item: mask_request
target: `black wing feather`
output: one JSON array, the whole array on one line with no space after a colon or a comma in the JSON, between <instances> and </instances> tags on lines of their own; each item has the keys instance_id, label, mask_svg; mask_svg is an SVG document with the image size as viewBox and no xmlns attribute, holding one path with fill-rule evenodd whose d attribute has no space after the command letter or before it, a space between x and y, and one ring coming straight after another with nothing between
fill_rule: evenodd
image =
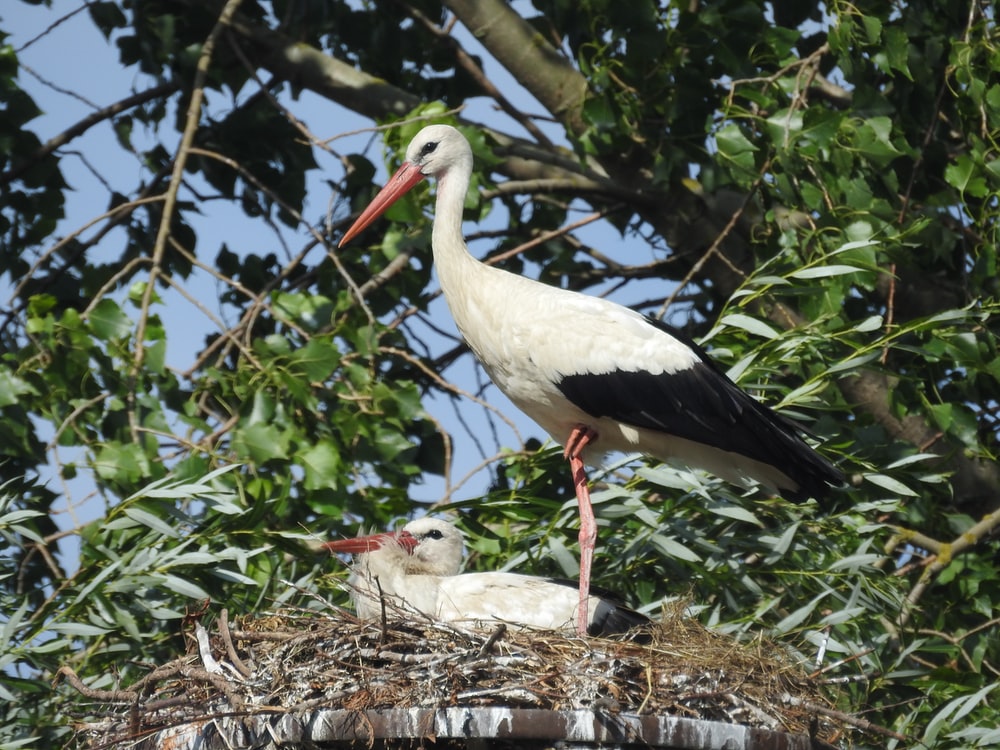
<instances>
[{"instance_id":1,"label":"black wing feather","mask_svg":"<svg viewBox=\"0 0 1000 750\"><path fill-rule=\"evenodd\" d=\"M632 426L667 433L687 440L738 454L776 467L799 485L797 492L783 491L791 500L801 501L810 497L825 498L831 486L843 485L843 475L801 439L802 428L754 399L730 380L696 343L659 321L646 320L693 349L700 359L694 366L668 374L617 370L609 373L567 375L558 384L559 391L578 407L595 418L608 417Z\"/></svg>"},{"instance_id":2,"label":"black wing feather","mask_svg":"<svg viewBox=\"0 0 1000 750\"><path fill-rule=\"evenodd\" d=\"M591 586L590 595L599 597L600 601L594 612L594 618L588 627L588 634L592 636L602 636L622 634L634 629L651 625L651 620L646 616L624 605L616 594L605 589ZM549 582L576 589L579 582L558 578L548 578ZM640 643L648 642L651 638L648 632L637 631L633 636L633 640Z\"/></svg>"}]
</instances>

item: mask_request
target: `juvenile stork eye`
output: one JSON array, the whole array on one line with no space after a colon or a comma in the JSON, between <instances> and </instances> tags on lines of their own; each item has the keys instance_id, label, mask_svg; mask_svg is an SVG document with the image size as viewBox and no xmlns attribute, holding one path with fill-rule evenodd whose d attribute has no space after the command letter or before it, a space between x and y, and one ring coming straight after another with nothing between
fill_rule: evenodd
<instances>
[{"instance_id":1,"label":"juvenile stork eye","mask_svg":"<svg viewBox=\"0 0 1000 750\"><path fill-rule=\"evenodd\" d=\"M424 157L428 156L433 153L436 149L438 145L437 141L432 141L427 143L422 147L420 151L420 155Z\"/></svg>"},{"instance_id":2,"label":"juvenile stork eye","mask_svg":"<svg viewBox=\"0 0 1000 750\"><path fill-rule=\"evenodd\" d=\"M424 536L424 538L437 540L442 539L444 535L441 530L434 529L427 532Z\"/></svg>"}]
</instances>

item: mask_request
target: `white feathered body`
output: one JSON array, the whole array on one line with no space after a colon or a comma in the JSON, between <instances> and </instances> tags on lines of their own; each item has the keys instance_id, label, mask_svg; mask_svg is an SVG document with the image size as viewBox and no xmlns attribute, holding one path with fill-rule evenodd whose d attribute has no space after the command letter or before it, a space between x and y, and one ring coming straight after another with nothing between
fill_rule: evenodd
<instances>
[{"instance_id":1,"label":"white feathered body","mask_svg":"<svg viewBox=\"0 0 1000 750\"><path fill-rule=\"evenodd\" d=\"M383 604L390 618L403 614L409 618L448 622L472 628L492 628L503 622L510 627L571 631L576 625L579 597L575 583L505 572L476 572L459 574L462 555L462 536L454 526L440 519L422 518L407 524L404 530L419 540L412 550L390 540L379 548L358 556L350 582L353 602L359 618L374 620L381 618ZM602 596L590 595L588 601L588 621L593 632L620 632L645 621L644 617Z\"/></svg>"}]
</instances>

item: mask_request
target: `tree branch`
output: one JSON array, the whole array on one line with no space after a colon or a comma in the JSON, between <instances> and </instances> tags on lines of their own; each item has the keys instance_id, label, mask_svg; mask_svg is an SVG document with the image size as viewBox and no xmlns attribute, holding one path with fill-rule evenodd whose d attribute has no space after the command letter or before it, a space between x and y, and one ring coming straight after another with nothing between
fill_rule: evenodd
<instances>
[{"instance_id":1,"label":"tree branch","mask_svg":"<svg viewBox=\"0 0 1000 750\"><path fill-rule=\"evenodd\" d=\"M445 0L444 3L504 67L555 117L573 134L580 135L587 129L581 114L587 92L587 83L583 75L525 20L502 0Z\"/></svg>"},{"instance_id":2,"label":"tree branch","mask_svg":"<svg viewBox=\"0 0 1000 750\"><path fill-rule=\"evenodd\" d=\"M940 458L937 463L952 471L952 488L956 502L962 506L996 506L1000 484L1000 466L995 462L966 455L964 447L945 436L921 417L914 415L899 418L892 412L889 394L893 387L892 379L884 372L865 370L856 372L837 381L839 388L851 405L869 414L892 438L918 446L938 445ZM786 314L792 314L786 307Z\"/></svg>"},{"instance_id":3,"label":"tree branch","mask_svg":"<svg viewBox=\"0 0 1000 750\"><path fill-rule=\"evenodd\" d=\"M384 119L390 116L402 117L424 102L420 97L391 85L382 79L370 75L307 44L294 41L282 34L256 25L237 15L229 28L243 39L252 43L255 54L247 54L250 58L282 79L326 97L358 113L375 120Z\"/></svg>"},{"instance_id":4,"label":"tree branch","mask_svg":"<svg viewBox=\"0 0 1000 750\"><path fill-rule=\"evenodd\" d=\"M6 185L19 177L26 171L57 149L84 133L95 125L122 112L152 100L169 96L181 87L175 82L168 82L128 97L92 113L61 133L49 140L33 153L17 161L13 167L0 175L0 185Z\"/></svg>"}]
</instances>

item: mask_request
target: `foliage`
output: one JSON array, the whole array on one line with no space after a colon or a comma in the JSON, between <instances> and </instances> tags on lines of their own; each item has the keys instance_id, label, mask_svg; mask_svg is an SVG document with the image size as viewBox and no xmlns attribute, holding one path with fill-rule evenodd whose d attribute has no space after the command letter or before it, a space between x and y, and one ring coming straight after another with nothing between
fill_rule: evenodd
<instances>
[{"instance_id":1,"label":"foliage","mask_svg":"<svg viewBox=\"0 0 1000 750\"><path fill-rule=\"evenodd\" d=\"M514 271L624 300L697 336L735 380L809 427L852 482L829 503L797 506L683 468L622 461L597 475L598 580L654 613L664 598L687 597L702 620L734 633L766 632L829 683L843 709L903 737L850 736L857 746L977 747L997 743L998 572L998 226L1000 215L1000 38L992 5L924 0L901 3L615 2L596 0L348 2L102 2L87 4L88 19L131 78L52 139L36 124L43 96L67 92L21 67L39 39L0 40L0 275L9 291L0 324L1 612L0 747L74 745L71 726L100 712L52 677L68 666L94 688L126 686L154 662L183 648L184 619L198 613L318 605L337 588L310 542L424 512L411 499L431 487L435 511L455 511L470 534L469 566L574 576L576 508L563 460L534 427L516 426L459 341L436 294L428 258L427 192L417 191L367 237L370 246L341 253L334 246L351 214L371 197L381 165L394 166L409 139L427 120L455 122L473 141L478 168L467 204L473 251ZM347 111L394 126L372 136L338 139ZM464 29L480 11L501 19L476 42ZM489 473L482 487L463 477L479 461ZM99 129L116 145L97 149L86 135ZM97 193L101 209L77 209L84 193ZM55 35L60 11L38 7ZM310 126L309 97L327 100ZM110 174L117 159L133 184Z\"/></svg>"}]
</instances>

